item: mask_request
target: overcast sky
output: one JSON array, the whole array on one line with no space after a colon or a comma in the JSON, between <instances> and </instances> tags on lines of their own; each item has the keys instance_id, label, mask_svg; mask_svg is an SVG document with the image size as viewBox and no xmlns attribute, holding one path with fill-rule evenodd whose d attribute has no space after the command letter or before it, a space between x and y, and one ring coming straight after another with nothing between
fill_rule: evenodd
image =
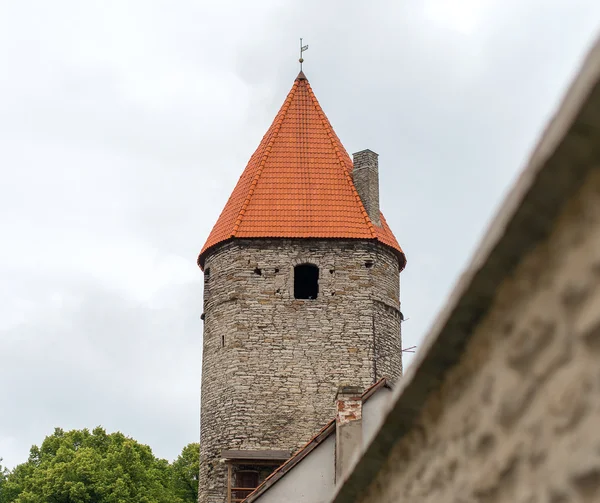
<instances>
[{"instance_id":1,"label":"overcast sky","mask_svg":"<svg viewBox=\"0 0 600 503\"><path fill-rule=\"evenodd\" d=\"M40 443L57 425L67 429L99 426L120 431L150 445L158 456L173 459L186 443L199 440L199 395L202 334L202 277L195 258L231 191L298 74L298 37L310 45L303 68L321 104L349 153L368 148L380 153L381 207L408 257L408 265L401 277L404 347L419 344L477 244L600 27L600 3L596 0L484 0L296 1L0 0L0 456L9 467L26 460L30 445Z\"/></svg>"}]
</instances>

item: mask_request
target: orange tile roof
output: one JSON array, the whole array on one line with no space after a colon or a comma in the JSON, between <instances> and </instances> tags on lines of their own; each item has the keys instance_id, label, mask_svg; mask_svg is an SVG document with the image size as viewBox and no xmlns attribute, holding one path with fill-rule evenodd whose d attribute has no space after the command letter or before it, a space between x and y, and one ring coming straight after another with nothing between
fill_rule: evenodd
<instances>
[{"instance_id":1,"label":"orange tile roof","mask_svg":"<svg viewBox=\"0 0 600 503\"><path fill-rule=\"evenodd\" d=\"M214 246L234 238L331 238L377 240L396 251L402 268L405 263L405 257L397 241L382 215L380 227L372 223L365 210L351 178L352 162L320 106L304 74L300 72L278 114L247 165L199 255L198 262L202 268L207 251Z\"/></svg>"}]
</instances>

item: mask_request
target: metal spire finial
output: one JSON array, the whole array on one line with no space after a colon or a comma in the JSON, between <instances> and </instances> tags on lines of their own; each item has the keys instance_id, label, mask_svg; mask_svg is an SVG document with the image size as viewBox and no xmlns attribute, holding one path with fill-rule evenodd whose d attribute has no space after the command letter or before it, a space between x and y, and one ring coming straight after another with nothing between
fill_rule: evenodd
<instances>
[{"instance_id":1,"label":"metal spire finial","mask_svg":"<svg viewBox=\"0 0 600 503\"><path fill-rule=\"evenodd\" d=\"M304 51L308 50L309 45L302 45L302 38L300 38L300 56L299 60L300 64L300 71L302 71L302 65L304 61L303 57L302 56Z\"/></svg>"}]
</instances>

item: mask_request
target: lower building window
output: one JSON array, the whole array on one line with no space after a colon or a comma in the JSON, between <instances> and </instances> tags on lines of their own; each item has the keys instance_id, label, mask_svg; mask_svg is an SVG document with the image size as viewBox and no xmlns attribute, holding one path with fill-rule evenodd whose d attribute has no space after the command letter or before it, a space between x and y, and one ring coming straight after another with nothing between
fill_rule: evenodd
<instances>
[{"instance_id":1,"label":"lower building window","mask_svg":"<svg viewBox=\"0 0 600 503\"><path fill-rule=\"evenodd\" d=\"M221 451L221 455L227 464L227 503L237 503L241 502L245 499L275 470L290 458L290 451L286 450L234 450L226 449Z\"/></svg>"},{"instance_id":2,"label":"lower building window","mask_svg":"<svg viewBox=\"0 0 600 503\"><path fill-rule=\"evenodd\" d=\"M275 465L267 463L254 465L234 463L230 463L228 484L229 488L228 503L237 503L241 502L251 494L280 464Z\"/></svg>"},{"instance_id":3,"label":"lower building window","mask_svg":"<svg viewBox=\"0 0 600 503\"><path fill-rule=\"evenodd\" d=\"M258 469L253 470L249 469L235 470L234 479L235 484L232 488L232 501L240 501L246 498L259 484L259 480L260 474Z\"/></svg>"}]
</instances>

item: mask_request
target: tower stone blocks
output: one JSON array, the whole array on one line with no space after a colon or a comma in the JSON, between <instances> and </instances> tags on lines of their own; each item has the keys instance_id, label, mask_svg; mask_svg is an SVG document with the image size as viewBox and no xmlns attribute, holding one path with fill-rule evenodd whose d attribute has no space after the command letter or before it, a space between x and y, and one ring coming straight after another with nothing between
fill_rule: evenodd
<instances>
[{"instance_id":1,"label":"tower stone blocks","mask_svg":"<svg viewBox=\"0 0 600 503\"><path fill-rule=\"evenodd\" d=\"M220 461L222 449L250 450L273 449L293 451L311 438L334 414L334 397L340 381L365 388L384 376L395 379L401 375L401 351L398 258L390 249L376 242L347 240L248 239L235 241L222 245L205 258L205 313L202 391L201 476L201 503L223 503L227 484L226 468ZM318 295L313 299L296 299L294 295L295 266L308 263L318 267Z\"/></svg>"},{"instance_id":2,"label":"tower stone blocks","mask_svg":"<svg viewBox=\"0 0 600 503\"><path fill-rule=\"evenodd\" d=\"M199 255L198 264L205 271L204 308L204 337L201 409L200 503L232 503L242 501L259 483L334 416L334 397L340 383L365 388L384 376L393 381L401 375L399 274L406 264L405 255L379 209L378 154L368 150L357 153L352 162L320 106L305 75L300 72L273 123L247 165Z\"/></svg>"}]
</instances>

